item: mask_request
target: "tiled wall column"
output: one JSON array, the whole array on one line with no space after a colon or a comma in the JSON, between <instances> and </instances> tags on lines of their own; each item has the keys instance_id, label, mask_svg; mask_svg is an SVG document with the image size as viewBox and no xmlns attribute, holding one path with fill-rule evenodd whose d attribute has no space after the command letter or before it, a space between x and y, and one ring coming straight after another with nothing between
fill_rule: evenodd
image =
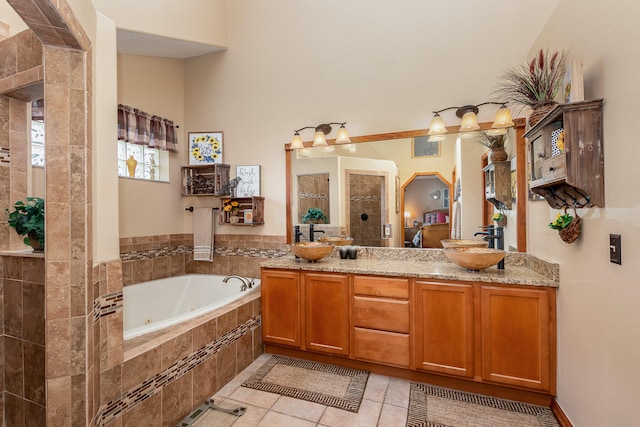
<instances>
[{"instance_id":1,"label":"tiled wall column","mask_svg":"<svg viewBox=\"0 0 640 427\"><path fill-rule=\"evenodd\" d=\"M13 256L4 256L2 261L4 273L4 291L2 309L5 319L3 340L0 345L4 351L4 378L5 382L4 401L5 424L9 426L36 425L46 425L44 363L45 356L44 335L44 302L45 298L44 281L44 258Z\"/></svg>"},{"instance_id":2,"label":"tiled wall column","mask_svg":"<svg viewBox=\"0 0 640 427\"><path fill-rule=\"evenodd\" d=\"M91 163L90 135L87 130L90 102L85 83L88 77L85 52L45 45L45 92L46 222L46 335L47 424L59 426L72 425L88 425L86 403L91 394L87 384L88 360L93 360L86 352L93 349L88 340L88 307L93 295L86 295L92 288L92 270L90 233L91 201L90 187Z\"/></svg>"}]
</instances>

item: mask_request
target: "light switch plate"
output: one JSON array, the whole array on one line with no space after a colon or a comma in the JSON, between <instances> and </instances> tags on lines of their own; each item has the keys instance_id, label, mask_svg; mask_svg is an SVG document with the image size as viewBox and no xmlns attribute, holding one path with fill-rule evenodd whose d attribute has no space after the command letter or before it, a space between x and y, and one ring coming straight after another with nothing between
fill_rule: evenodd
<instances>
[{"instance_id":1,"label":"light switch plate","mask_svg":"<svg viewBox=\"0 0 640 427\"><path fill-rule=\"evenodd\" d=\"M610 243L609 247L610 251L610 262L615 263L621 265L621 235L617 234L610 234Z\"/></svg>"}]
</instances>

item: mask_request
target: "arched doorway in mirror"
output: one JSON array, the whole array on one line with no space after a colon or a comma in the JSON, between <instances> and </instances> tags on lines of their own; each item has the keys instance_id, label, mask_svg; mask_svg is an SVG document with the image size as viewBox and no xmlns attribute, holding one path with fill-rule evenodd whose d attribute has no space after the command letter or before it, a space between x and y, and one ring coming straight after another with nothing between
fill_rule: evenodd
<instances>
[{"instance_id":1,"label":"arched doorway in mirror","mask_svg":"<svg viewBox=\"0 0 640 427\"><path fill-rule=\"evenodd\" d=\"M452 189L450 182L437 172L417 172L401 187L401 201L404 223L402 230L402 238L405 247L442 247L439 241L450 237L451 200Z\"/></svg>"}]
</instances>

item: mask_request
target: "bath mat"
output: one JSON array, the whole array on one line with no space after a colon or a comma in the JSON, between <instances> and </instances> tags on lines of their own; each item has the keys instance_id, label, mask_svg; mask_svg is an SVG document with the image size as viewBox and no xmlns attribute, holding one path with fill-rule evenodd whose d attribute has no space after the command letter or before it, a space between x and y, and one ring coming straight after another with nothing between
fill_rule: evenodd
<instances>
[{"instance_id":1,"label":"bath mat","mask_svg":"<svg viewBox=\"0 0 640 427\"><path fill-rule=\"evenodd\" d=\"M304 400L353 412L358 412L364 393L369 374L369 371L346 368L333 365L291 358L277 355L273 355L258 371L242 384L242 386Z\"/></svg>"},{"instance_id":2,"label":"bath mat","mask_svg":"<svg viewBox=\"0 0 640 427\"><path fill-rule=\"evenodd\" d=\"M550 408L487 396L453 390L421 383L411 383L410 392L409 409L407 419L407 427L460 427L464 426L485 427L560 427Z\"/></svg>"}]
</instances>

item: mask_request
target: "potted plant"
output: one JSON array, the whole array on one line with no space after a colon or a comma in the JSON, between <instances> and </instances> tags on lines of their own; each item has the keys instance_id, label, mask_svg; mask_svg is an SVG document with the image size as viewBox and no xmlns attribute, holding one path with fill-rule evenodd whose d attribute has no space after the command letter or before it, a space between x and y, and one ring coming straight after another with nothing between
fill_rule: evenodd
<instances>
[{"instance_id":1,"label":"potted plant","mask_svg":"<svg viewBox=\"0 0 640 427\"><path fill-rule=\"evenodd\" d=\"M31 246L35 252L40 252L44 251L45 240L44 225L44 199L37 197L27 197L26 202L18 201L14 204L14 211L10 213L8 209L5 210L9 215L8 224L15 229L20 236L25 236L24 243Z\"/></svg>"},{"instance_id":2,"label":"potted plant","mask_svg":"<svg viewBox=\"0 0 640 427\"><path fill-rule=\"evenodd\" d=\"M531 127L551 110L556 103L555 98L562 85L566 66L566 55L564 51L551 51L540 49L538 55L524 63L507 69L504 74L496 92L503 101L523 107L529 107L534 111L529 118L529 123Z\"/></svg>"},{"instance_id":3,"label":"potted plant","mask_svg":"<svg viewBox=\"0 0 640 427\"><path fill-rule=\"evenodd\" d=\"M322 220L325 224L329 222L327 218L324 214L321 209L317 208L309 208L305 214L302 219L302 223L313 223L317 224Z\"/></svg>"}]
</instances>

